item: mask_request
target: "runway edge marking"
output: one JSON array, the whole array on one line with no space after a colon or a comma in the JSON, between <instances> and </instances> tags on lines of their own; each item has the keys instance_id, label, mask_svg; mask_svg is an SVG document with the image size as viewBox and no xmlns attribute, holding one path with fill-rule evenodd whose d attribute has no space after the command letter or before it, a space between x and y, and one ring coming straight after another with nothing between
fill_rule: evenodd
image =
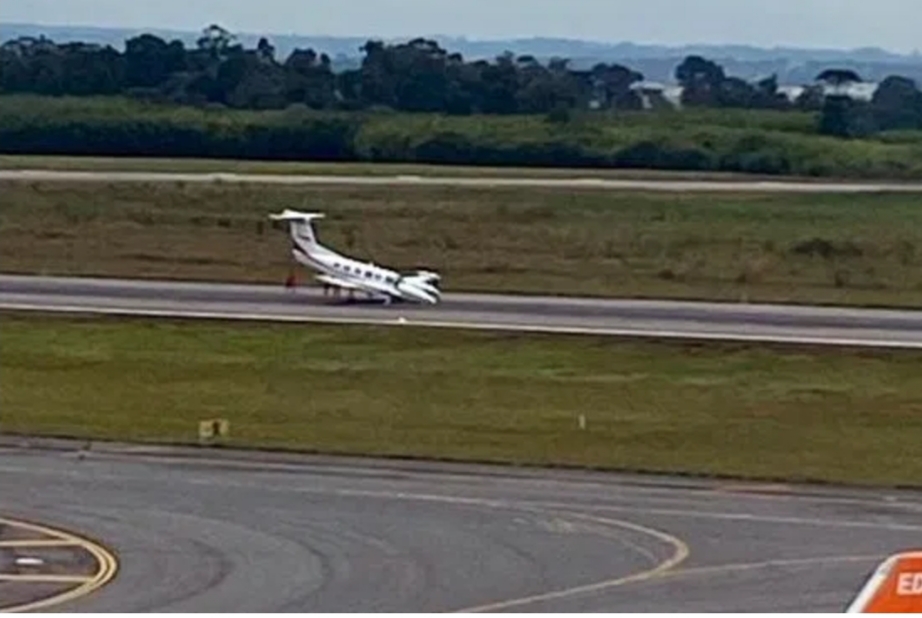
<instances>
[{"instance_id":1,"label":"runway edge marking","mask_svg":"<svg viewBox=\"0 0 922 618\"><path fill-rule=\"evenodd\" d=\"M214 311L143 309L127 308L36 304L0 302L0 310L57 313L86 314L166 318L226 320L262 322L315 323L442 328L474 330L625 337L712 341L753 342L824 346L907 349L922 349L922 341L903 341L895 340L773 335L754 335L712 332L623 329L600 327L555 326L529 325L510 323L489 323L424 320L412 321L395 318L324 317L305 315L295 315L240 313L225 313Z\"/></svg>"},{"instance_id":2,"label":"runway edge marking","mask_svg":"<svg viewBox=\"0 0 922 618\"><path fill-rule=\"evenodd\" d=\"M0 607L0 613L17 613L40 610L47 610L52 607L87 596L109 583L115 576L118 570L118 559L108 550L96 543L73 533L43 525L16 519L0 517L0 524L13 526L31 531L69 541L85 550L95 558L99 567L96 573L85 580L80 585L53 596L23 604L5 607Z\"/></svg>"}]
</instances>

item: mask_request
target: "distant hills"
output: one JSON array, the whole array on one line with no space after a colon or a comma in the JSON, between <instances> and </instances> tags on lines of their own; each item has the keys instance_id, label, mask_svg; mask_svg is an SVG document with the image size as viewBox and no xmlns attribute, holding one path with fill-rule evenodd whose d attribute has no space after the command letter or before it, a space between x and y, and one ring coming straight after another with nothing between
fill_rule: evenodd
<instances>
[{"instance_id":1,"label":"distant hills","mask_svg":"<svg viewBox=\"0 0 922 618\"><path fill-rule=\"evenodd\" d=\"M436 40L446 49L459 52L466 58L493 58L507 51L520 55L531 55L541 60L557 57L571 58L573 68L587 67L600 62L618 62L639 71L650 81L674 83L673 71L686 55L698 54L722 64L728 74L750 80L776 73L780 83L793 85L809 83L824 69L832 67L852 69L868 81L879 81L888 75L899 74L922 82L922 54L903 55L876 48L865 48L849 50L793 48L761 48L744 45L698 45L670 46L596 42L559 38L533 38L498 40L477 40L435 35L422 35ZM194 46L199 32L155 29L131 29L76 26L51 26L17 23L0 23L0 40L5 41L22 36L45 36L57 42L79 41L109 45L122 50L125 39L147 32L169 40L180 39L188 46ZM296 48L310 48L325 52L333 59L336 71L356 67L361 60L360 47L373 36L338 37L251 33L236 33L241 43L248 47L254 47L261 36L265 36L275 45L279 58L284 58ZM389 42L404 41L411 37L384 40Z\"/></svg>"}]
</instances>

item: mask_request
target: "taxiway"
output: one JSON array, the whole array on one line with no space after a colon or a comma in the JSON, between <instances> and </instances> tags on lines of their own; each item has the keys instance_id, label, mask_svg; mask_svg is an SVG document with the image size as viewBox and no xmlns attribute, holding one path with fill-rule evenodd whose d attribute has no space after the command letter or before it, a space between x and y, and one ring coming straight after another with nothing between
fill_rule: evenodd
<instances>
[{"instance_id":1,"label":"taxiway","mask_svg":"<svg viewBox=\"0 0 922 618\"><path fill-rule=\"evenodd\" d=\"M118 557L120 573L103 588L56 609L101 612L351 611L732 612L843 611L876 564L891 552L915 545L921 532L922 495L905 492L813 490L574 472L222 452L123 445L97 445L87 453L75 445L30 449L7 443L0 451L0 512L92 535Z\"/></svg>"},{"instance_id":2,"label":"taxiway","mask_svg":"<svg viewBox=\"0 0 922 618\"><path fill-rule=\"evenodd\" d=\"M754 192L783 193L869 193L891 192L914 193L922 192L922 182L867 182L735 180L620 179L595 177L576 178L504 177L486 175L477 177L422 175L373 175L267 174L153 172L131 171L85 171L33 169L29 170L0 170L0 180L76 182L117 182L150 183L162 182L301 185L307 186L336 185L371 186L438 186L496 188L525 188L594 189L619 191L632 190L666 192Z\"/></svg>"}]
</instances>

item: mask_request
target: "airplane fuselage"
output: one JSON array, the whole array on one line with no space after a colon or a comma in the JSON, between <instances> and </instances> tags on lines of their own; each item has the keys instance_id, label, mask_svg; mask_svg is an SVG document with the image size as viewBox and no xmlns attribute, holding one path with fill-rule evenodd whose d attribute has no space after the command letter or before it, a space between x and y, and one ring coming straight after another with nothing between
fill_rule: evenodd
<instances>
[{"instance_id":1,"label":"airplane fuselage","mask_svg":"<svg viewBox=\"0 0 922 618\"><path fill-rule=\"evenodd\" d=\"M370 291L386 298L433 304L439 301L440 293L437 287L423 277L401 275L396 271L373 264L360 262L319 245L312 248L304 248L296 244L292 253L299 263L318 272L318 280L333 286L342 286L343 282L355 284L355 290Z\"/></svg>"}]
</instances>

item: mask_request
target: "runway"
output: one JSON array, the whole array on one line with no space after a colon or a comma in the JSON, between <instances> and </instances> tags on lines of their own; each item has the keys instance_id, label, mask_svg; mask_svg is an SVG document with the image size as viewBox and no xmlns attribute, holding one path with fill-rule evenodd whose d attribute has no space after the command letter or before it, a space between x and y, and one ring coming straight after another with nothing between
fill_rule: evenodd
<instances>
[{"instance_id":1,"label":"runway","mask_svg":"<svg viewBox=\"0 0 922 618\"><path fill-rule=\"evenodd\" d=\"M746 486L589 473L240 453L103 444L79 455L75 444L38 449L18 448L10 439L0 450L0 513L44 522L93 536L118 557L120 572L107 586L54 611L183 612L364 612L521 611L544 612L738 612L843 611L878 562L891 553L918 544L922 496L918 493Z\"/></svg>"},{"instance_id":2,"label":"runway","mask_svg":"<svg viewBox=\"0 0 922 618\"><path fill-rule=\"evenodd\" d=\"M328 175L205 173L111 171L0 170L0 180L90 182L130 182L153 183L160 182L297 185L312 186L335 185L374 186L438 186L492 188L547 188L570 189L633 190L667 192L752 192L783 193L874 193L887 192L922 193L922 182L854 182L730 180L621 179L593 177L575 178L551 178L529 177L405 175Z\"/></svg>"},{"instance_id":3,"label":"runway","mask_svg":"<svg viewBox=\"0 0 922 618\"><path fill-rule=\"evenodd\" d=\"M316 288L286 290L280 286L78 278L65 278L0 275L0 309L199 318L302 322L352 323L537 332L682 339L775 342L820 345L839 345L893 348L922 348L922 312L788 306L652 301L633 301L578 298L469 294L446 294L437 306L353 304L323 298Z\"/></svg>"}]
</instances>

